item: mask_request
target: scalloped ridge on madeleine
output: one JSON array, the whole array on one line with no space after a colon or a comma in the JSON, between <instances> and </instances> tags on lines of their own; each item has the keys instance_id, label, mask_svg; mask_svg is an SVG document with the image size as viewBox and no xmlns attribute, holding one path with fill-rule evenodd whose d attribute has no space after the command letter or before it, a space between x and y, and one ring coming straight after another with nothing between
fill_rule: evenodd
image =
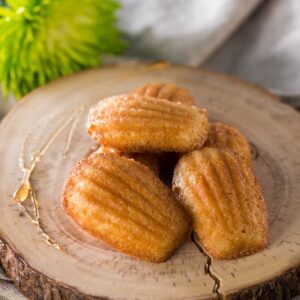
<instances>
[{"instance_id":1,"label":"scalloped ridge on madeleine","mask_svg":"<svg viewBox=\"0 0 300 300\"><path fill-rule=\"evenodd\" d=\"M165 83L157 82L155 83L151 83L143 85L137 88L130 93L135 96L140 96L138 97L144 96L151 97L168 100L172 102L180 102L189 105L194 105L194 99L187 89L183 88L172 83ZM149 167L157 174L159 174L160 168L160 161L161 157L158 157L158 154L150 153L143 153L139 154L137 153L131 155L131 157Z\"/></svg>"},{"instance_id":2,"label":"scalloped ridge on madeleine","mask_svg":"<svg viewBox=\"0 0 300 300\"><path fill-rule=\"evenodd\" d=\"M170 151L183 152L197 149L203 145L207 138L208 130L207 112L196 107L178 103L174 103L164 99L160 99L149 97L142 97L122 95L104 99L91 109L88 116L87 129L92 138L102 145L112 147L127 152L153 152Z\"/></svg>"},{"instance_id":3,"label":"scalloped ridge on madeleine","mask_svg":"<svg viewBox=\"0 0 300 300\"><path fill-rule=\"evenodd\" d=\"M251 151L249 143L242 133L236 128L220 122L215 123L209 123L209 131L207 141L205 142L205 146L210 147L216 147L218 148L232 151L244 157L248 165L252 168L252 158Z\"/></svg>"},{"instance_id":4,"label":"scalloped ridge on madeleine","mask_svg":"<svg viewBox=\"0 0 300 300\"><path fill-rule=\"evenodd\" d=\"M190 230L190 220L183 208L176 200L172 192L146 167L132 159L112 154L102 154L94 153L87 158L79 162L71 173L65 185L63 196L63 206L67 213L83 228L96 237L100 238L116 249L129 255L152 262L161 262L166 260L172 253L185 239Z\"/></svg>"},{"instance_id":5,"label":"scalloped ridge on madeleine","mask_svg":"<svg viewBox=\"0 0 300 300\"><path fill-rule=\"evenodd\" d=\"M216 259L232 259L248 255L257 252L266 247L268 239L268 231L267 214L264 200L259 186L249 166L245 163L244 159L231 152L215 148L205 148L201 150L194 151L183 156L179 161L175 169L173 181L173 189L193 219L193 226L196 233L202 244L209 254Z\"/></svg>"},{"instance_id":6,"label":"scalloped ridge on madeleine","mask_svg":"<svg viewBox=\"0 0 300 300\"><path fill-rule=\"evenodd\" d=\"M185 104L192 105L194 104L194 99L187 89L181 87L171 83L162 83L158 82L156 83L152 83L143 85L139 87L132 92L132 94L140 96L145 96L152 97L169 100L169 101L174 102L180 102Z\"/></svg>"}]
</instances>

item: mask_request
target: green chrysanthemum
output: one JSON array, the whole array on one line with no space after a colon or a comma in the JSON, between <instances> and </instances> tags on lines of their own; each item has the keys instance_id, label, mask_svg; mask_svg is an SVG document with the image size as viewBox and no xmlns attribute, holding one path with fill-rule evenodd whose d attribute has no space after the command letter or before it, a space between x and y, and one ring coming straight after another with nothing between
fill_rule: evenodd
<instances>
[{"instance_id":1,"label":"green chrysanthemum","mask_svg":"<svg viewBox=\"0 0 300 300\"><path fill-rule=\"evenodd\" d=\"M17 97L22 96L35 88L61 76L65 76L85 68L94 67L100 64L100 55L107 53L119 53L124 47L124 43L120 37L120 33L115 24L116 20L115 13L119 6L115 0L84 0L80 1L68 0L6 0L7 7L0 7L0 80L5 94L11 92Z\"/></svg>"}]
</instances>

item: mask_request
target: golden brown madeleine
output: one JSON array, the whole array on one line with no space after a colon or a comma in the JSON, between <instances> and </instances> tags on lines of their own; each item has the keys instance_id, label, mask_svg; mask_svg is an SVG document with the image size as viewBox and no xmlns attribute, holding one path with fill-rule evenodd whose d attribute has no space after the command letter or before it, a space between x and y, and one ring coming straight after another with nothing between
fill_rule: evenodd
<instances>
[{"instance_id":1,"label":"golden brown madeleine","mask_svg":"<svg viewBox=\"0 0 300 300\"><path fill-rule=\"evenodd\" d=\"M128 158L113 154L102 154L94 153L87 158L78 163L71 173L65 185L63 196L63 206L67 213L83 228L96 237L100 238L118 250L141 259L153 262L161 262L167 259L172 253L185 239L190 230L190 220L182 207L176 200L173 193L145 166Z\"/></svg>"},{"instance_id":2,"label":"golden brown madeleine","mask_svg":"<svg viewBox=\"0 0 300 300\"><path fill-rule=\"evenodd\" d=\"M203 246L212 257L216 259L231 259L248 255L256 252L266 247L268 239L268 231L267 214L264 199L257 181L250 168L242 157L240 157L234 153L216 148L208 148L204 148L184 155L179 161L175 169L173 181L173 189L192 217L194 229Z\"/></svg>"},{"instance_id":3,"label":"golden brown madeleine","mask_svg":"<svg viewBox=\"0 0 300 300\"><path fill-rule=\"evenodd\" d=\"M180 87L175 84L169 83L164 83L158 82L156 83L152 83L143 85L134 90L131 94L139 96L145 96L159 98L168 100L172 102L178 102L183 103L189 105L194 105L194 99L187 89ZM163 171L164 174L170 173L171 177L173 173L173 168L169 168L172 164L173 156L170 152L168 155L165 153L159 157L155 154L145 154L145 160L142 155L142 158L148 166L150 162L154 171L158 173L160 169L160 164L161 164L168 169L166 171L164 167ZM156 160L158 162L153 164Z\"/></svg>"},{"instance_id":4,"label":"golden brown madeleine","mask_svg":"<svg viewBox=\"0 0 300 300\"><path fill-rule=\"evenodd\" d=\"M104 99L91 109L88 116L87 129L92 138L100 144L104 146L120 149L125 152L157 152L168 151L183 152L190 151L199 147L206 141L208 132L208 121L206 111L202 110L193 106L189 106L179 103L174 103L167 100L148 97L142 97L122 95Z\"/></svg>"},{"instance_id":5,"label":"golden brown madeleine","mask_svg":"<svg viewBox=\"0 0 300 300\"><path fill-rule=\"evenodd\" d=\"M194 104L194 99L187 89L180 87L175 84L165 83L149 83L151 84L146 84L142 86L141 86L131 93L140 96L145 96L152 97L169 100L169 101L174 102L180 102L185 104L192 105Z\"/></svg>"},{"instance_id":6,"label":"golden brown madeleine","mask_svg":"<svg viewBox=\"0 0 300 300\"><path fill-rule=\"evenodd\" d=\"M234 152L239 154L239 155L244 157L248 165L252 168L252 158L250 146L248 141L238 129L232 126L227 125L219 122L215 123L209 123L209 131L208 138L204 146L211 147L216 147L222 149L226 149Z\"/></svg>"}]
</instances>

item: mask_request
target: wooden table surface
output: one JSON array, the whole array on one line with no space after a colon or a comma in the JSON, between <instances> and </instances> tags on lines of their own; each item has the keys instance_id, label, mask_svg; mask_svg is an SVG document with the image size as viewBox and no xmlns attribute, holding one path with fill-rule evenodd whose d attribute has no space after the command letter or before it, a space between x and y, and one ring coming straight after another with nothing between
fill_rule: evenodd
<instances>
[{"instance_id":1,"label":"wooden table surface","mask_svg":"<svg viewBox=\"0 0 300 300\"><path fill-rule=\"evenodd\" d=\"M170 65L165 63L157 63L107 67L83 72L54 82L31 93L10 112L0 126L0 211L6 212L0 218L0 261L23 293L32 298L47 294L51 300L58 295L63 298L102 299L207 299L225 295L230 299L248 299L259 296L271 297L299 294L300 238L299 196L300 192L300 115L290 107L281 103L278 98L258 87L231 77L202 70ZM218 120L237 126L252 143L255 172L261 185L268 206L270 229L270 246L262 252L240 259L228 261L212 261L211 271L220 283L219 293L212 293L216 280L203 269L208 260L191 240L185 243L170 260L161 264L151 264L139 261L116 252L87 234L70 220L61 207L60 196L64 180L76 161L86 156L94 146L85 129L86 114L90 106L106 96L127 92L144 83L155 81L174 82L188 88L196 99L198 106L207 108L210 120ZM38 200L40 218L38 226L32 222L33 217L24 213L24 208L14 201L14 193L27 175L33 191L31 199ZM32 207L29 198L23 203L29 211Z\"/></svg>"}]
</instances>

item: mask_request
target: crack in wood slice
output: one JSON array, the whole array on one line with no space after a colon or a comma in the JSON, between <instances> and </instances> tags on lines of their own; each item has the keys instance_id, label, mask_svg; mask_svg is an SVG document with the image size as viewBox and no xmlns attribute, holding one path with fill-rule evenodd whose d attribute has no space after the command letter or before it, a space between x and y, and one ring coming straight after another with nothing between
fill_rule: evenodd
<instances>
[{"instance_id":1,"label":"crack in wood slice","mask_svg":"<svg viewBox=\"0 0 300 300\"><path fill-rule=\"evenodd\" d=\"M198 241L194 231L193 231L191 235L191 239L192 241L200 252L206 259L206 262L204 268L205 273L212 279L213 283L212 293L217 295L218 299L222 300L226 299L226 298L225 294L221 292L222 285L222 281L214 271L213 272L212 265L213 259L206 252Z\"/></svg>"},{"instance_id":2,"label":"crack in wood slice","mask_svg":"<svg viewBox=\"0 0 300 300\"><path fill-rule=\"evenodd\" d=\"M0 281L9 282L13 282L11 278L10 279L2 268L0 264Z\"/></svg>"}]
</instances>

